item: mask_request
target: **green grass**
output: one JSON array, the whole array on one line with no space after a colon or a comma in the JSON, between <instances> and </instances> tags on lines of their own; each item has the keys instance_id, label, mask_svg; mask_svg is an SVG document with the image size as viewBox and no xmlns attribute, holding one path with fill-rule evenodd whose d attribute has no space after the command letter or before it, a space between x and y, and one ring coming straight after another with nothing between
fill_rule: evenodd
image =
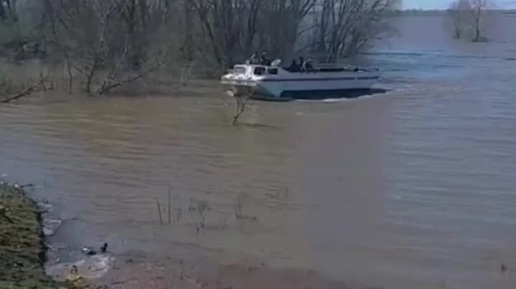
<instances>
[{"instance_id":1,"label":"green grass","mask_svg":"<svg viewBox=\"0 0 516 289\"><path fill-rule=\"evenodd\" d=\"M0 184L0 289L53 289L58 287L44 272L45 253L44 236L42 231L41 216L37 203L30 199L23 190L14 187L9 185Z\"/></svg>"}]
</instances>

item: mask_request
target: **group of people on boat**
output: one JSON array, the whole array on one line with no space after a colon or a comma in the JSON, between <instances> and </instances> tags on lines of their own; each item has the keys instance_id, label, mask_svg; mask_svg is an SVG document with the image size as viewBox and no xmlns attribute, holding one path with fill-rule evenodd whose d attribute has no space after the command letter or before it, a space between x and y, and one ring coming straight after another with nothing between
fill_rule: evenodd
<instances>
[{"instance_id":1,"label":"group of people on boat","mask_svg":"<svg viewBox=\"0 0 516 289\"><path fill-rule=\"evenodd\" d=\"M261 55L257 55L257 53L253 53L250 58L246 61L246 64L257 65L261 65L270 66L272 62L268 56L266 52L262 52Z\"/></svg>"},{"instance_id":2,"label":"group of people on boat","mask_svg":"<svg viewBox=\"0 0 516 289\"><path fill-rule=\"evenodd\" d=\"M312 64L312 60L310 59L306 60L305 61L303 57L300 57L298 63L294 58L289 66L290 67L284 68L290 72L314 72L315 70Z\"/></svg>"},{"instance_id":3,"label":"group of people on boat","mask_svg":"<svg viewBox=\"0 0 516 289\"><path fill-rule=\"evenodd\" d=\"M298 63L294 58L289 67L284 68L290 72L315 72L311 59L306 60L301 56ZM271 66L272 62L268 56L266 52L262 52L259 56L255 52L246 62L246 64L257 65Z\"/></svg>"}]
</instances>

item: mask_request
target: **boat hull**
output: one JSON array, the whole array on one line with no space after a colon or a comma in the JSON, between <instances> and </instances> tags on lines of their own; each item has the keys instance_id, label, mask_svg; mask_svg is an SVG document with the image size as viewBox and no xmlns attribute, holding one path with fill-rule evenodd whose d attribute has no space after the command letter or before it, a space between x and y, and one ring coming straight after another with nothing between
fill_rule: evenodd
<instances>
[{"instance_id":1,"label":"boat hull","mask_svg":"<svg viewBox=\"0 0 516 289\"><path fill-rule=\"evenodd\" d=\"M368 89L362 88L364 89L348 89L326 90L297 91L286 91L277 99L303 100L318 100L334 98L357 98L362 96L380 93L384 93L386 91L381 89L366 88ZM257 95L256 98L260 98Z\"/></svg>"},{"instance_id":2,"label":"boat hull","mask_svg":"<svg viewBox=\"0 0 516 289\"><path fill-rule=\"evenodd\" d=\"M246 65L237 65L235 68L236 73L231 73L224 76L221 81L224 85L229 87L233 95L239 97L246 97L271 100L296 99L316 99L332 97L355 97L368 91L380 79L380 73L378 70L354 69L341 69L337 71L326 71L321 69L314 72L290 72L280 68ZM271 69L276 73L268 73Z\"/></svg>"}]
</instances>

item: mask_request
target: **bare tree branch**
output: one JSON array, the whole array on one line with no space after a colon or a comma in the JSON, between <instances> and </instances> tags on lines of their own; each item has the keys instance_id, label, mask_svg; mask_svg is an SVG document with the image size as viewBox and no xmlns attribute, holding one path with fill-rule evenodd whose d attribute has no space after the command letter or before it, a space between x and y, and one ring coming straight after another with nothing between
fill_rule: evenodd
<instances>
[{"instance_id":1,"label":"bare tree branch","mask_svg":"<svg viewBox=\"0 0 516 289\"><path fill-rule=\"evenodd\" d=\"M1 102L4 103L8 103L21 98L29 95L33 93L34 92L44 89L46 89L44 85L47 80L48 80L48 76L42 76L39 81L21 91L13 96L7 98L2 100Z\"/></svg>"},{"instance_id":2,"label":"bare tree branch","mask_svg":"<svg viewBox=\"0 0 516 289\"><path fill-rule=\"evenodd\" d=\"M148 69L134 76L119 80L114 78L112 82L105 81L104 83L98 91L98 94L101 95L107 93L111 90L115 88L135 81L145 77L150 74L157 70L163 66L165 62L161 59L158 59L154 65Z\"/></svg>"}]
</instances>

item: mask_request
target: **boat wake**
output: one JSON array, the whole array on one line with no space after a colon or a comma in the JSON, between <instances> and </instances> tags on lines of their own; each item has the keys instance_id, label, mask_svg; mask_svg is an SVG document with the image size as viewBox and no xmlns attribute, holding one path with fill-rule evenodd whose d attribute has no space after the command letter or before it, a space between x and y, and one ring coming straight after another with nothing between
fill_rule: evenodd
<instances>
[{"instance_id":1,"label":"boat wake","mask_svg":"<svg viewBox=\"0 0 516 289\"><path fill-rule=\"evenodd\" d=\"M373 97L377 95L384 94L390 90L385 89L381 88L375 88L373 89L364 90L356 91L351 91L344 94L338 95L332 95L325 97L319 97L316 95L306 96L302 97L294 98L294 101L301 102L309 102L314 103L312 102L327 103L335 103L352 101L352 100L360 98L360 99L365 98Z\"/></svg>"}]
</instances>

